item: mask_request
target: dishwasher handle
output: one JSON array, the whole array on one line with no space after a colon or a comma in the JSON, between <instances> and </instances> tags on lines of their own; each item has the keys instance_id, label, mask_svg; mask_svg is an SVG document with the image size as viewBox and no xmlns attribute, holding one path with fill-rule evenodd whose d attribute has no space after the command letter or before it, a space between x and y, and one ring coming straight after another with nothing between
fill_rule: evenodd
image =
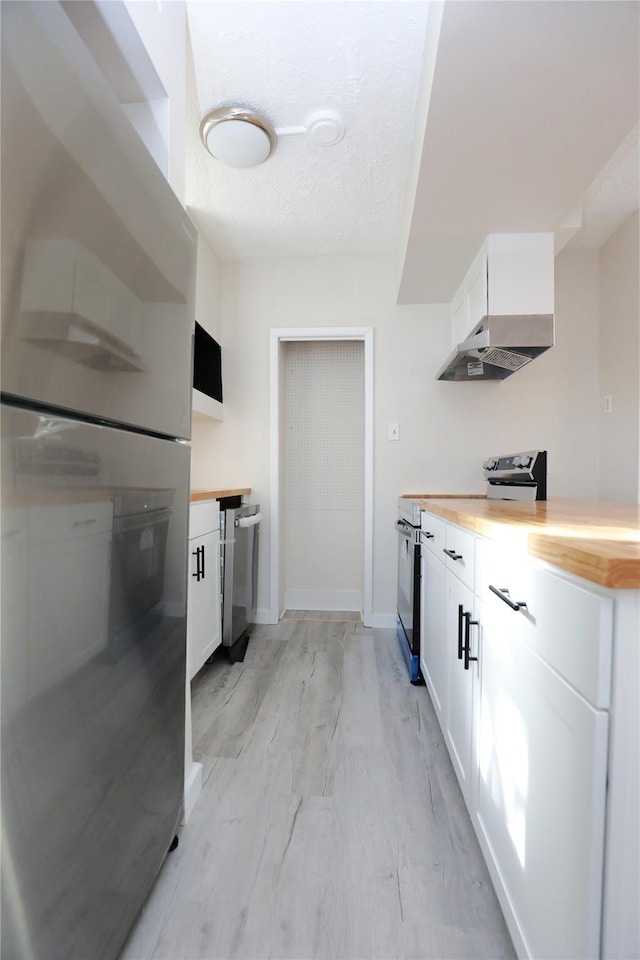
<instances>
[{"instance_id":1,"label":"dishwasher handle","mask_svg":"<svg viewBox=\"0 0 640 960\"><path fill-rule=\"evenodd\" d=\"M233 525L236 527L251 527L259 524L262 518L262 514L259 512L249 516L236 518Z\"/></svg>"}]
</instances>

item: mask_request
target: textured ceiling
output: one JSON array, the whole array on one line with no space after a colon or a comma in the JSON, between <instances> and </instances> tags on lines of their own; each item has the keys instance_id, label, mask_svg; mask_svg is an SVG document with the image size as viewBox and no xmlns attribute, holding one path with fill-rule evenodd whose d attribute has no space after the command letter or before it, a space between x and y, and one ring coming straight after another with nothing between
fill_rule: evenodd
<instances>
[{"instance_id":1,"label":"textured ceiling","mask_svg":"<svg viewBox=\"0 0 640 960\"><path fill-rule=\"evenodd\" d=\"M313 2L187 2L187 8L194 67L187 172L187 204L223 258L394 252L398 250L425 36L427 4L422 2ZM345 123L345 137L337 146L318 146L306 135L280 137L274 154L262 165L243 171L226 167L209 156L197 139L198 120L215 106L235 103L254 107L277 129L302 126L313 111L336 109Z\"/></svg>"},{"instance_id":2,"label":"textured ceiling","mask_svg":"<svg viewBox=\"0 0 640 960\"><path fill-rule=\"evenodd\" d=\"M638 120L640 112L640 4L634 0L414 0L348 0L344 2L305 0L186 0L194 67L189 80L187 147L187 205L222 259L394 253L401 267L399 303L449 301L486 233L555 231L557 246L598 246L638 204ZM281 136L273 156L256 168L238 170L223 166L207 154L198 137L199 121L211 108L234 103L257 109L278 129L303 126L311 113L331 108L343 116L345 138L333 147L318 146L307 136Z\"/></svg>"},{"instance_id":3,"label":"textured ceiling","mask_svg":"<svg viewBox=\"0 0 640 960\"><path fill-rule=\"evenodd\" d=\"M640 206L640 127L637 125L609 161L585 194L579 214L579 226L568 243L572 248L583 249L599 249L631 212Z\"/></svg>"}]
</instances>

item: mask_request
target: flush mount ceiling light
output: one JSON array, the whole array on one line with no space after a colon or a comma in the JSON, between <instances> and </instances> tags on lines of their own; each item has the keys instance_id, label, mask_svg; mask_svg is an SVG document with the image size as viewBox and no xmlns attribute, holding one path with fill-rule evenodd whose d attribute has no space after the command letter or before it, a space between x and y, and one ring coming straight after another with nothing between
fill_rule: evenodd
<instances>
[{"instance_id":1,"label":"flush mount ceiling light","mask_svg":"<svg viewBox=\"0 0 640 960\"><path fill-rule=\"evenodd\" d=\"M334 110L316 111L309 116L305 125L274 129L268 121L247 107L222 106L208 113L200 124L200 137L207 151L217 160L226 165L238 168L246 168L260 164L271 155L279 137L301 135L306 134L315 145L325 147L335 145L343 139L345 130L341 116Z\"/></svg>"},{"instance_id":2,"label":"flush mount ceiling light","mask_svg":"<svg viewBox=\"0 0 640 960\"><path fill-rule=\"evenodd\" d=\"M257 165L265 161L270 155L276 145L276 132L265 119L245 108L237 107L220 107L206 115L200 126L200 134L203 144L211 155L220 162L236 168L245 168Z\"/></svg>"}]
</instances>

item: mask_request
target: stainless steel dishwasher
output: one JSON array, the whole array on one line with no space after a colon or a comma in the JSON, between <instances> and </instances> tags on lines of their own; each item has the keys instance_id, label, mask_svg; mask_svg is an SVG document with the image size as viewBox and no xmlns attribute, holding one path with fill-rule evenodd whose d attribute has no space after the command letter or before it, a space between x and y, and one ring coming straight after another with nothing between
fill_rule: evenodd
<instances>
[{"instance_id":1,"label":"stainless steel dishwasher","mask_svg":"<svg viewBox=\"0 0 640 960\"><path fill-rule=\"evenodd\" d=\"M257 574L260 513L260 505L225 505L224 499L221 503L221 572L222 624L222 644L227 650L230 662L243 661L249 639L249 629L255 620L257 589Z\"/></svg>"}]
</instances>

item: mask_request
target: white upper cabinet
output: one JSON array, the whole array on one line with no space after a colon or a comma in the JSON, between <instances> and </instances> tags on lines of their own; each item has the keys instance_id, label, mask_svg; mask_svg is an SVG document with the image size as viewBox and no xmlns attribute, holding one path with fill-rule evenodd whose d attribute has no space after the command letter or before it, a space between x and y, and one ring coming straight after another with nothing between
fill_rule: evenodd
<instances>
[{"instance_id":1,"label":"white upper cabinet","mask_svg":"<svg viewBox=\"0 0 640 960\"><path fill-rule=\"evenodd\" d=\"M486 315L504 316L554 313L554 238L552 233L530 234L490 234L479 250L452 301L451 307L452 323L452 343L454 347L468 336Z\"/></svg>"}]
</instances>

